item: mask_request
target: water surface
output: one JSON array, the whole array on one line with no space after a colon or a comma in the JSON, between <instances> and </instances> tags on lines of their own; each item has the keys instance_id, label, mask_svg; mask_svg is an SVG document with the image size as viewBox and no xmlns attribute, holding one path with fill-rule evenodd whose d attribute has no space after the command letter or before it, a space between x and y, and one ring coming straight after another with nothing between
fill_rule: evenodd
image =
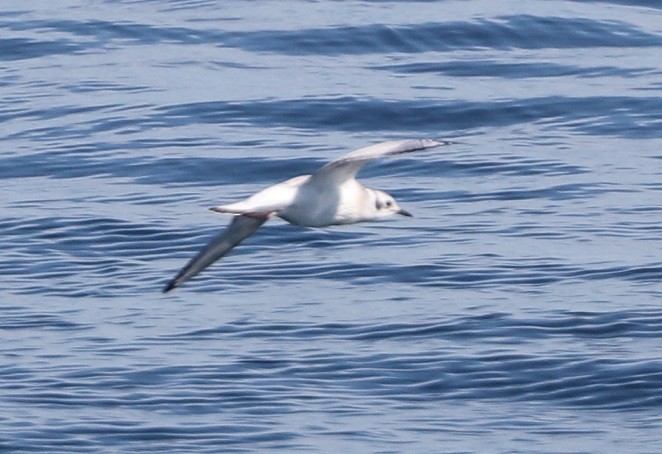
<instances>
[{"instance_id":1,"label":"water surface","mask_svg":"<svg viewBox=\"0 0 662 454\"><path fill-rule=\"evenodd\" d=\"M4 2L0 10L0 182L0 230L2 234L0 304L0 447L7 452L213 452L285 450L307 452L660 452L661 446L662 325L662 187L661 12L657 2L578 1L505 4L485 1L357 2L137 1L117 2ZM245 197L267 185L315 169L344 152L382 140L409 138L453 138L460 144L369 165L361 175L367 185L390 192L417 217L330 229L300 229L275 220L218 264L173 293L161 295L161 287L227 220L204 209Z\"/></svg>"}]
</instances>

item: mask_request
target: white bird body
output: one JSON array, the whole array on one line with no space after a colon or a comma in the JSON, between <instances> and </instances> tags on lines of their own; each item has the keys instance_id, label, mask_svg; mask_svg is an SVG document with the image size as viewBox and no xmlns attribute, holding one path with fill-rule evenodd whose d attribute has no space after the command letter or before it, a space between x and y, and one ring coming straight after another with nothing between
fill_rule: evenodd
<instances>
[{"instance_id":1,"label":"white bird body","mask_svg":"<svg viewBox=\"0 0 662 454\"><path fill-rule=\"evenodd\" d=\"M226 230L219 234L192 259L164 288L166 292L180 285L226 254L244 239L252 234L265 222L276 215L292 224L308 227L321 227L377 220L395 214L412 215L400 208L394 198L383 191L367 188L355 179L356 175L365 164L374 159L450 144L445 142L424 139L383 142L351 152L329 163L313 174L298 176L266 188L242 201L210 208L215 212L234 215L234 219Z\"/></svg>"},{"instance_id":2,"label":"white bird body","mask_svg":"<svg viewBox=\"0 0 662 454\"><path fill-rule=\"evenodd\" d=\"M266 216L279 212L293 203L302 184L309 179L310 175L301 175L268 187L241 201L212 208L210 210L220 213L255 216L257 217Z\"/></svg>"}]
</instances>

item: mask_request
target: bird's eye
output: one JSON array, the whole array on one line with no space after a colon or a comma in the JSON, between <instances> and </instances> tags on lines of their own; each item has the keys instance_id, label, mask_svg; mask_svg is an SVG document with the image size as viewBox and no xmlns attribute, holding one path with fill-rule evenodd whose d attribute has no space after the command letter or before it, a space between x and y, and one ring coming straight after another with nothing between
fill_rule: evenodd
<instances>
[{"instance_id":1,"label":"bird's eye","mask_svg":"<svg viewBox=\"0 0 662 454\"><path fill-rule=\"evenodd\" d=\"M386 204L387 207L391 207L392 206L392 202L391 201L387 201Z\"/></svg>"}]
</instances>

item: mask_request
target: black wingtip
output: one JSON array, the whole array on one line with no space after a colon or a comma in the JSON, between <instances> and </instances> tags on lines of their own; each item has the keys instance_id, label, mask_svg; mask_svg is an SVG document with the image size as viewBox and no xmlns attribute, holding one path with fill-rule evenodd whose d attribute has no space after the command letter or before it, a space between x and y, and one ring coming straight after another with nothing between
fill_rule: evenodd
<instances>
[{"instance_id":1,"label":"black wingtip","mask_svg":"<svg viewBox=\"0 0 662 454\"><path fill-rule=\"evenodd\" d=\"M176 287L177 287L177 284L175 280L172 280L168 282L162 290L162 293L167 293Z\"/></svg>"},{"instance_id":2,"label":"black wingtip","mask_svg":"<svg viewBox=\"0 0 662 454\"><path fill-rule=\"evenodd\" d=\"M454 140L440 139L433 139L439 144L435 146L447 146L461 144L464 143L459 141Z\"/></svg>"}]
</instances>

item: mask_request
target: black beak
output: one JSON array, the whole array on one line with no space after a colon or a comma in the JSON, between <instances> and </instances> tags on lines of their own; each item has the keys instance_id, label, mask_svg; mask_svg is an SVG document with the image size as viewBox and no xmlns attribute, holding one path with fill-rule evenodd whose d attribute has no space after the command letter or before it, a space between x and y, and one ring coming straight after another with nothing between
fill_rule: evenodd
<instances>
[{"instance_id":1,"label":"black beak","mask_svg":"<svg viewBox=\"0 0 662 454\"><path fill-rule=\"evenodd\" d=\"M413 215L409 212L403 209L401 209L396 213L398 214L409 217L413 217Z\"/></svg>"}]
</instances>

